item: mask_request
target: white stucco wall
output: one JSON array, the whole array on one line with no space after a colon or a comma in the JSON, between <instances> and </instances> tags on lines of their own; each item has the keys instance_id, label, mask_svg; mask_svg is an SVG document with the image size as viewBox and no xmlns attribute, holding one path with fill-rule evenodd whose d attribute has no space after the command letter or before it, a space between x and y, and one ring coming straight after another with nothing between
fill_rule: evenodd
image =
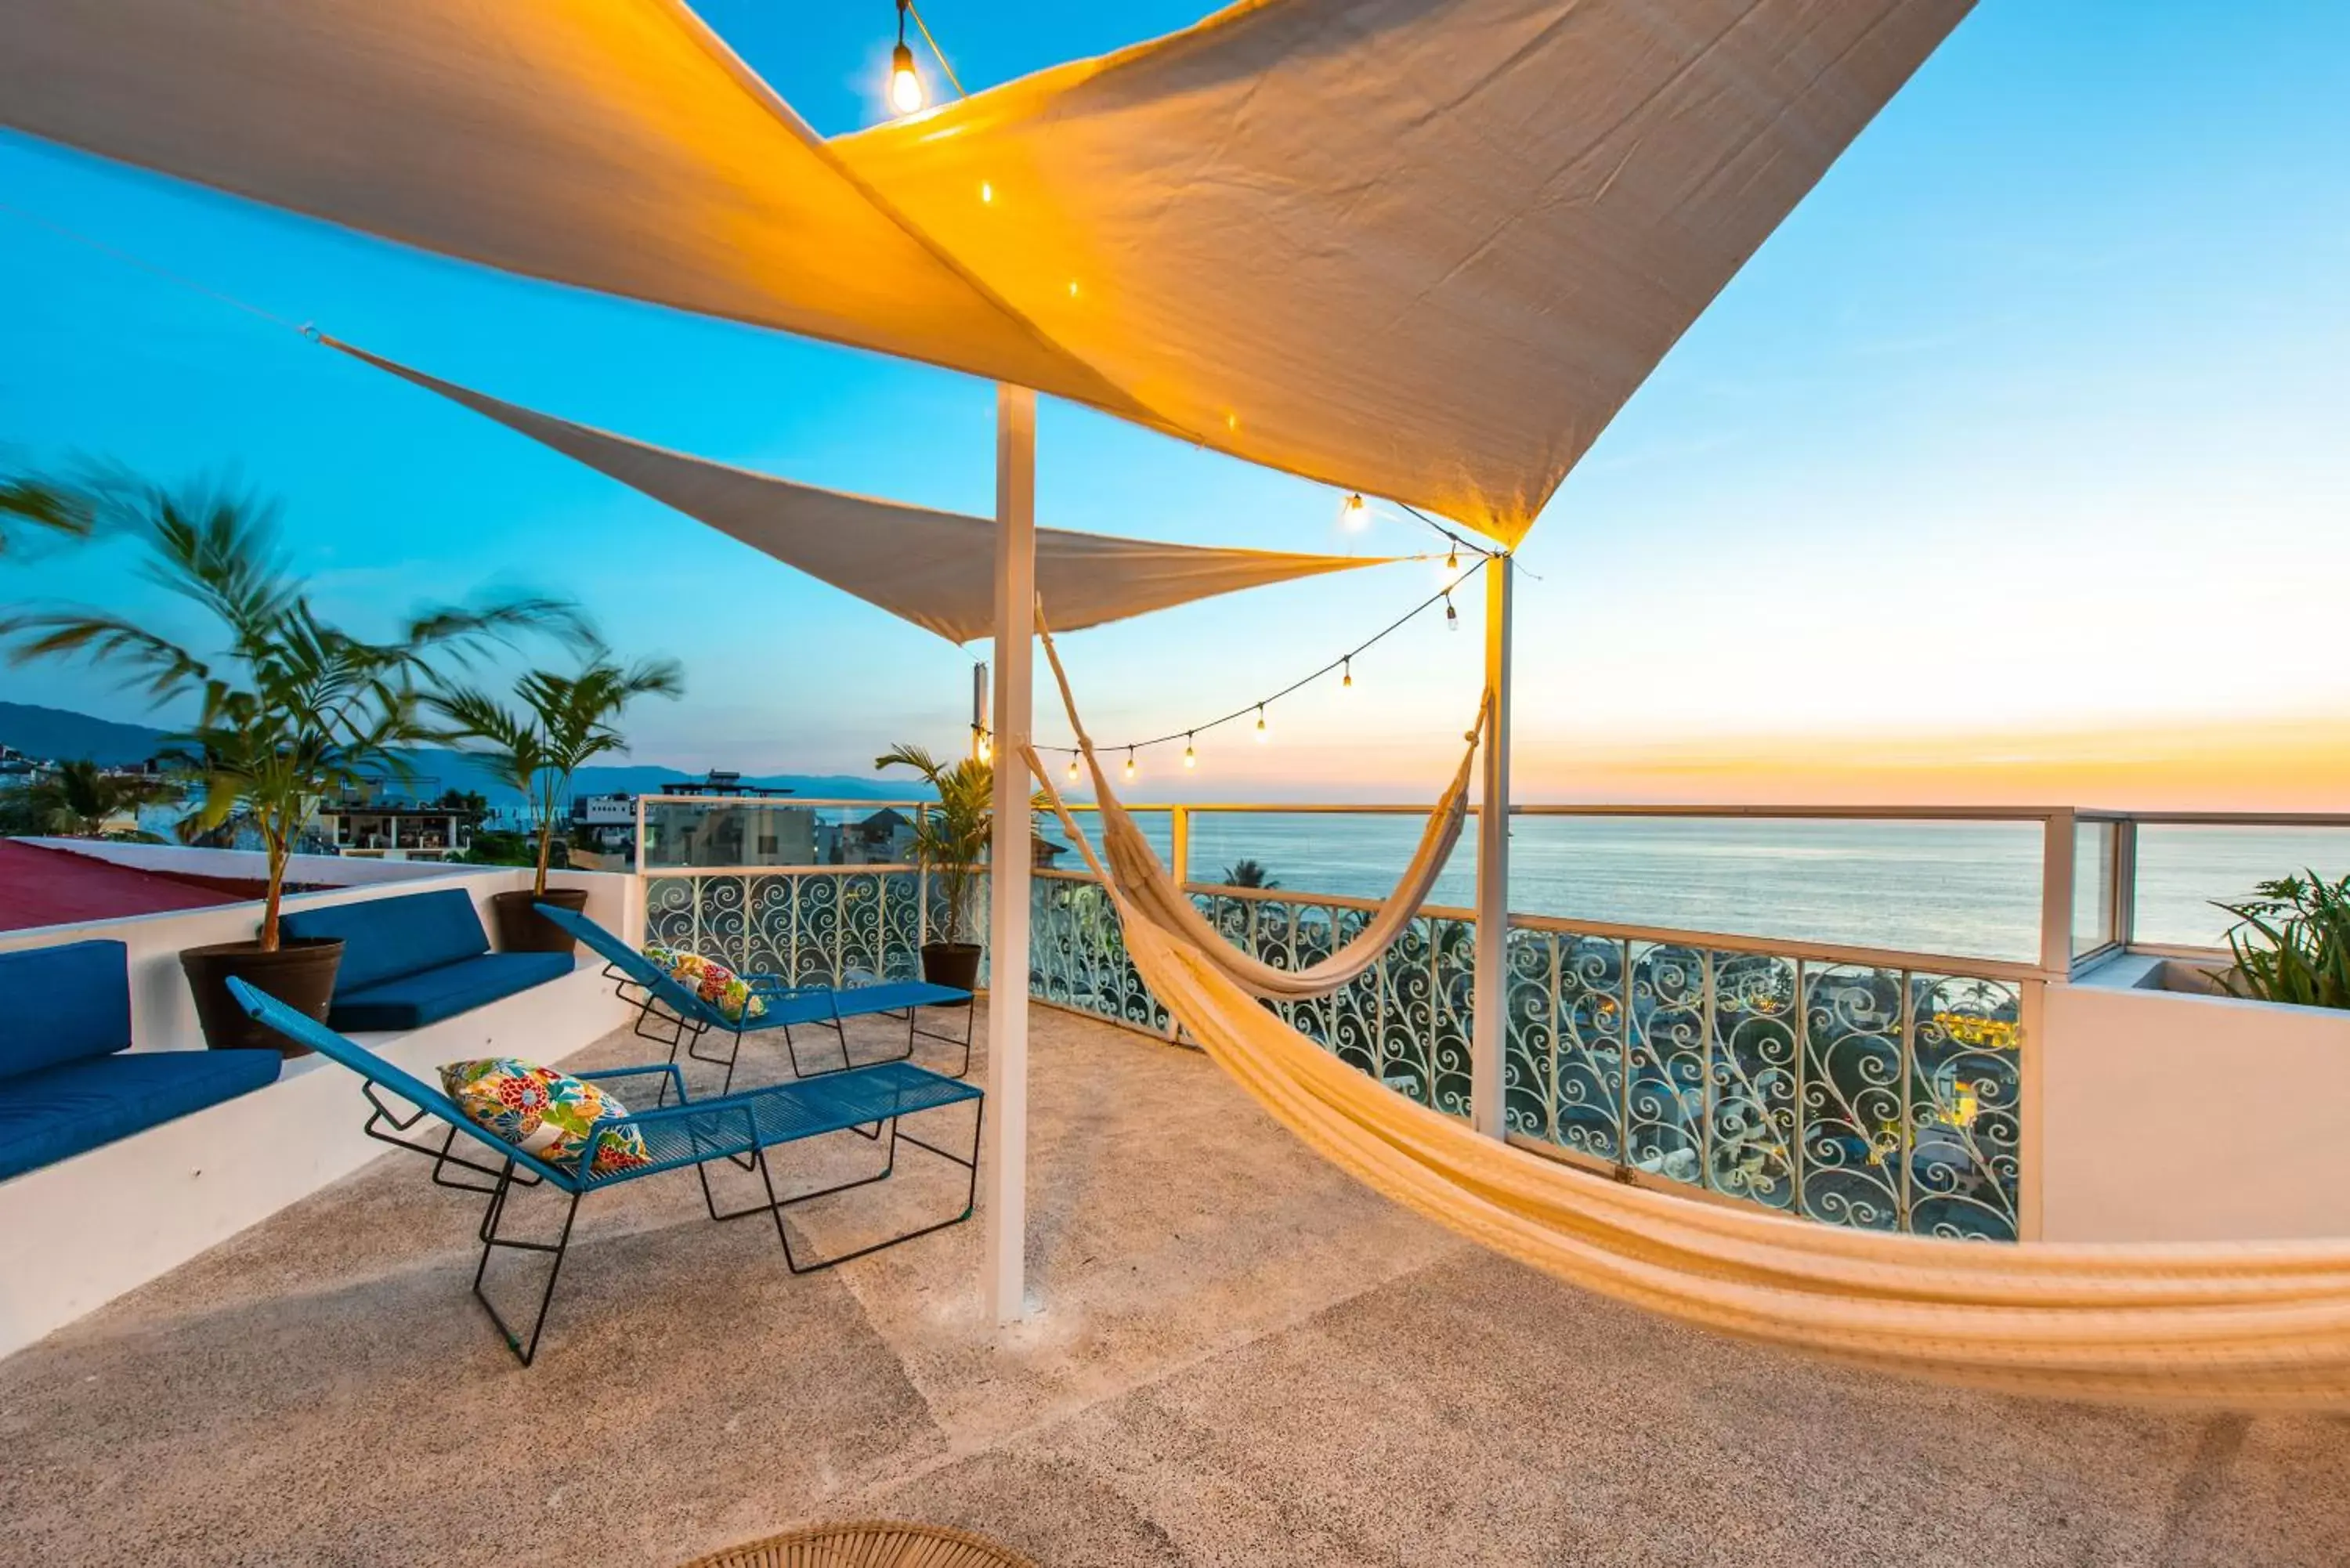
<instances>
[{"instance_id":1,"label":"white stucco wall","mask_svg":"<svg viewBox=\"0 0 2350 1568\"><path fill-rule=\"evenodd\" d=\"M2166 991L2075 984L2048 987L2040 1066L2042 1236L2046 1241L2172 1241L2350 1236L2350 1012L2267 1004Z\"/></svg>"}]
</instances>

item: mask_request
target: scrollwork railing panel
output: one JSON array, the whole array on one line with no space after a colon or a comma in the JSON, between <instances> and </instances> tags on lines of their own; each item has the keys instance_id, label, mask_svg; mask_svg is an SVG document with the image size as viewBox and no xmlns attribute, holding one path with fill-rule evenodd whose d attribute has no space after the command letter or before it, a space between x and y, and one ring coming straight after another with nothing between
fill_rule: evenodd
<instances>
[{"instance_id":1,"label":"scrollwork railing panel","mask_svg":"<svg viewBox=\"0 0 2350 1568\"><path fill-rule=\"evenodd\" d=\"M1508 1130L1570 1151L1827 1224L2013 1241L2020 1210L2021 993L2016 982L1571 931L1549 921L1508 932L1503 1112ZM946 925L938 888L914 871L777 872L645 877L648 938L814 983L918 975L920 943ZM1422 913L1372 968L1329 995L1273 1005L1300 1033L1418 1103L1465 1116L1470 1102L1474 927L1467 919ZM1133 968L1107 892L1087 877L1038 876L1032 908L1032 995L1158 1034L1172 1033L1172 1020ZM1284 892L1265 896L1201 890L1191 895L1203 916L1232 945L1282 969L1310 968L1357 938L1370 912L1350 901Z\"/></svg>"}]
</instances>

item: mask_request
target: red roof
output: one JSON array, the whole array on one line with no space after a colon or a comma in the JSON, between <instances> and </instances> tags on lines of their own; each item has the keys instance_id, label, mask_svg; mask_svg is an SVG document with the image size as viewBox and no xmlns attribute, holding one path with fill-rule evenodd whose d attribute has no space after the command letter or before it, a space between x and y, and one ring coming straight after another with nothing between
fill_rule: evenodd
<instances>
[{"instance_id":1,"label":"red roof","mask_svg":"<svg viewBox=\"0 0 2350 1568\"><path fill-rule=\"evenodd\" d=\"M59 924L224 906L257 898L262 890L257 883L246 888L214 878L212 886L116 863L83 854L0 838L0 930L24 929Z\"/></svg>"}]
</instances>

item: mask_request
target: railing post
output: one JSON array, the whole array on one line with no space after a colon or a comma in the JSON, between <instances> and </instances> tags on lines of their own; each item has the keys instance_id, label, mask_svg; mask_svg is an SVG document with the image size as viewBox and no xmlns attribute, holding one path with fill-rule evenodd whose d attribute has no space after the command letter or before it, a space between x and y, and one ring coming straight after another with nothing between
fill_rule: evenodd
<instances>
[{"instance_id":1,"label":"railing post","mask_svg":"<svg viewBox=\"0 0 2350 1568\"><path fill-rule=\"evenodd\" d=\"M2112 885L2107 891L2110 906L2110 924L2114 940L2121 950L2126 950L2133 941L2137 889L2138 822L2132 816L2115 821Z\"/></svg>"},{"instance_id":2,"label":"railing post","mask_svg":"<svg viewBox=\"0 0 2350 1568\"><path fill-rule=\"evenodd\" d=\"M2052 811L2044 821L2041 913L2040 966L2046 976L2061 981L2069 975L2073 956L2076 821L2071 807Z\"/></svg>"},{"instance_id":3,"label":"railing post","mask_svg":"<svg viewBox=\"0 0 2350 1568\"><path fill-rule=\"evenodd\" d=\"M1034 631L1036 617L1034 513L1035 397L1030 389L1000 384L997 389L997 535L995 562L993 836L989 870L990 921L983 1296L990 1319L1000 1325L1019 1320L1026 1314L1024 1267L1027 1082L1032 847L1024 749L1030 742Z\"/></svg>"},{"instance_id":4,"label":"railing post","mask_svg":"<svg viewBox=\"0 0 2350 1568\"><path fill-rule=\"evenodd\" d=\"M1507 1042L1507 975L1509 836L1510 672L1513 559L1502 553L1486 563L1485 680L1492 706L1481 753L1481 782L1477 833L1471 1054L1471 1122L1479 1132L1497 1139L1505 1136L1504 1064Z\"/></svg>"},{"instance_id":5,"label":"railing post","mask_svg":"<svg viewBox=\"0 0 2350 1568\"><path fill-rule=\"evenodd\" d=\"M1170 869L1175 885L1180 889L1189 884L1189 815L1185 806L1176 805L1171 809L1171 825Z\"/></svg>"}]
</instances>

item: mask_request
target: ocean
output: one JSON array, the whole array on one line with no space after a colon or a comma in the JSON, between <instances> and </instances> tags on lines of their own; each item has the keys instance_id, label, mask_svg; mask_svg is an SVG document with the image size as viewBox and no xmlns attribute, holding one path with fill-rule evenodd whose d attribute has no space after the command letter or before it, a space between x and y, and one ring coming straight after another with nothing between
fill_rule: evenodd
<instances>
[{"instance_id":1,"label":"ocean","mask_svg":"<svg viewBox=\"0 0 2350 1568\"><path fill-rule=\"evenodd\" d=\"M1516 912L1735 935L2018 961L2036 960L2042 831L2036 823L1586 817L1521 817L1513 824L1510 907ZM2350 871L2350 829L2145 826L2140 828L2135 934L2146 943L2220 946L2232 920L2210 900L2249 897L2257 882L2308 869L2336 878ZM1218 880L1242 858L1255 859L1285 891L1382 898L1403 871L1423 823L1417 817L1369 815L1193 812L1189 869L1194 882ZM2083 826L2074 925L2084 948L2099 924L2098 840ZM1465 838L1431 896L1435 903L1467 907L1473 898L1473 849ZM1171 822L1167 813L1139 814L1164 855L1171 839Z\"/></svg>"}]
</instances>

